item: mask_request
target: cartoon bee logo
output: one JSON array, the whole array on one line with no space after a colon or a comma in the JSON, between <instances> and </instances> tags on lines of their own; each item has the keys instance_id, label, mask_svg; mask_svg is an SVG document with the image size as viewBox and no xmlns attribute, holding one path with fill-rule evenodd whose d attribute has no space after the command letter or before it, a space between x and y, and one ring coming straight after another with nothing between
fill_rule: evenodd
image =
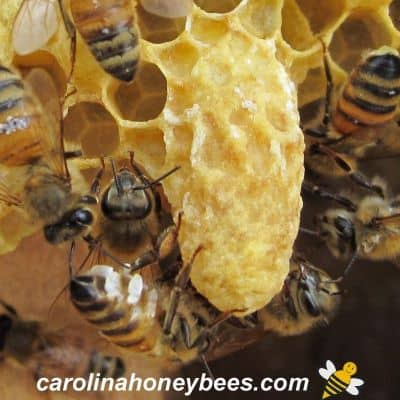
<instances>
[{"instance_id":1,"label":"cartoon bee logo","mask_svg":"<svg viewBox=\"0 0 400 400\"><path fill-rule=\"evenodd\" d=\"M325 399L331 396L337 395L345 390L352 395L358 395L359 391L357 387L363 385L364 381L358 378L351 377L356 374L357 370L357 365L353 362L346 362L341 370L336 370L336 368L332 361L328 360L326 362L326 368L320 368L319 371L320 376L327 380L327 382L321 399Z\"/></svg>"}]
</instances>

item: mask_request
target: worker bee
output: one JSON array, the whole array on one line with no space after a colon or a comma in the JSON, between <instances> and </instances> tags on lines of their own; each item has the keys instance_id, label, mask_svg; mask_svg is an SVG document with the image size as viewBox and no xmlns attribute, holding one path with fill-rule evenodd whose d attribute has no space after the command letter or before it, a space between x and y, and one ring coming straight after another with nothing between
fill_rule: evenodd
<instances>
[{"instance_id":1,"label":"worker bee","mask_svg":"<svg viewBox=\"0 0 400 400\"><path fill-rule=\"evenodd\" d=\"M142 7L148 12L155 15L166 18L178 18L185 17L190 14L193 7L193 0L140 0Z\"/></svg>"},{"instance_id":2,"label":"worker bee","mask_svg":"<svg viewBox=\"0 0 400 400\"><path fill-rule=\"evenodd\" d=\"M57 91L51 78L46 71L39 69L32 70L23 81L16 72L0 65L0 165L19 171L19 175L23 176L22 195L14 194L5 182L1 182L0 191L0 200L5 203L16 206L23 206L24 210L35 220L39 220L44 226L45 237L51 243L59 243L87 232L95 218L89 206L96 203L96 199L90 195L82 196L72 191L63 145L61 131L61 111L59 107L58 111L59 115L48 115L47 105L58 98ZM42 103L31 88L36 86L40 83Z\"/></svg>"},{"instance_id":3,"label":"worker bee","mask_svg":"<svg viewBox=\"0 0 400 400\"><path fill-rule=\"evenodd\" d=\"M1 358L10 359L31 370L36 378L43 377L88 377L89 373L98 374L102 377L108 377L117 378L123 376L125 372L124 361L119 357L104 355L90 348L79 333L71 331L50 331L38 321L26 320L20 318L14 308L1 300L1 304L6 312L0 315L0 352Z\"/></svg>"},{"instance_id":4,"label":"worker bee","mask_svg":"<svg viewBox=\"0 0 400 400\"><path fill-rule=\"evenodd\" d=\"M70 291L72 303L85 319L96 327L105 338L114 344L134 352L139 352L162 359L185 362L196 359L206 351L209 343L209 334L212 327L215 323L214 315L219 313L205 299L188 286L190 270L199 249L194 254L189 263L183 266L174 280L154 280L147 284L140 273L131 274L125 270L119 271L108 265L96 265L83 275L74 276L70 284Z\"/></svg>"},{"instance_id":5,"label":"worker bee","mask_svg":"<svg viewBox=\"0 0 400 400\"><path fill-rule=\"evenodd\" d=\"M365 196L356 203L347 197L347 202L351 204L351 208L331 208L315 217L316 232L311 232L323 240L332 254L338 258L351 259L343 274L346 275L357 258L373 260L395 260L400 254L400 196L388 196L386 187L382 183L378 183L384 196L372 195Z\"/></svg>"},{"instance_id":6,"label":"worker bee","mask_svg":"<svg viewBox=\"0 0 400 400\"><path fill-rule=\"evenodd\" d=\"M307 167L316 172L323 175L337 177L347 176L360 185L367 189L374 191L378 189L360 172L358 162L372 148L377 146L383 139L384 131L374 128L394 119L398 111L398 105L400 97L400 56L397 50L387 46L382 47L366 54L361 61L352 71L340 92L335 108L331 114L333 84L326 52L325 45L324 63L327 85L324 118L319 128L315 129L305 128L304 132L308 137L308 144L305 158Z\"/></svg>"},{"instance_id":7,"label":"worker bee","mask_svg":"<svg viewBox=\"0 0 400 400\"><path fill-rule=\"evenodd\" d=\"M14 50L18 54L22 55L31 53L43 47L50 40L57 30L59 23L58 8L64 22L65 28L71 40L71 67L73 70L76 48L76 28L103 70L115 78L128 82L132 80L136 72L139 59L139 36L134 19L131 0L70 0L70 7L74 25L68 16L63 0L25 0L21 6L14 22L12 36Z\"/></svg>"},{"instance_id":8,"label":"worker bee","mask_svg":"<svg viewBox=\"0 0 400 400\"><path fill-rule=\"evenodd\" d=\"M207 359L215 359L240 349L262 338L269 333L273 333L283 336L290 336L302 334L321 324L328 324L332 321L338 310L341 298L341 292L336 284L325 271L317 268L298 255L294 255L291 260L289 273L284 281L281 291L265 306L256 312L242 318L232 317L223 324L220 324L214 335L210 346L206 354Z\"/></svg>"},{"instance_id":9,"label":"worker bee","mask_svg":"<svg viewBox=\"0 0 400 400\"><path fill-rule=\"evenodd\" d=\"M282 335L294 335L303 333L321 323L328 323L333 317L338 307L340 299L338 287L325 272L298 258L292 262L291 271L285 280L282 291L273 298L269 304L259 311L241 319L231 317L233 312L220 313L188 284L190 270L195 254L189 263L181 269L174 282L162 280L146 284L142 276L137 273L133 275L118 271L107 265L97 265L85 274L73 278L70 285L71 299L77 310L111 342L129 350L175 361L188 362L200 357L213 359L241 348L272 331Z\"/></svg>"},{"instance_id":10,"label":"worker bee","mask_svg":"<svg viewBox=\"0 0 400 400\"><path fill-rule=\"evenodd\" d=\"M332 361L327 360L326 364L326 368L320 368L319 371L320 376L327 380L327 382L323 392L322 399L325 399L334 395L339 394L345 390L348 393L354 395L358 395L359 391L358 387L363 385L364 381L361 379L353 377L357 372L357 367L355 363L351 362L346 362L343 366L342 370L336 370L336 368Z\"/></svg>"},{"instance_id":11,"label":"worker bee","mask_svg":"<svg viewBox=\"0 0 400 400\"><path fill-rule=\"evenodd\" d=\"M161 267L175 265L174 262L180 261L180 253L177 241L177 233L180 228L175 226L166 198L161 187L160 182L176 171L179 167L174 168L155 180L150 179L143 168L134 159L133 152L130 152L130 168L124 167L117 170L114 160L111 159L113 177L102 192L100 197L101 211L99 218L100 235L98 241L114 254L131 257L135 255L139 256L130 264L131 272L153 263L158 263ZM92 186L95 192L100 192L100 183L105 169L105 165L103 160L102 167L97 174Z\"/></svg>"},{"instance_id":12,"label":"worker bee","mask_svg":"<svg viewBox=\"0 0 400 400\"><path fill-rule=\"evenodd\" d=\"M336 283L334 283L328 274L322 270L317 268L299 256L295 256L291 261L290 271L284 282L282 290L263 308L257 312L257 318L262 325L264 330L268 331L272 331L284 336L297 335L307 332L312 328L322 323L328 324L333 318L337 312L340 301L340 292Z\"/></svg>"}]
</instances>

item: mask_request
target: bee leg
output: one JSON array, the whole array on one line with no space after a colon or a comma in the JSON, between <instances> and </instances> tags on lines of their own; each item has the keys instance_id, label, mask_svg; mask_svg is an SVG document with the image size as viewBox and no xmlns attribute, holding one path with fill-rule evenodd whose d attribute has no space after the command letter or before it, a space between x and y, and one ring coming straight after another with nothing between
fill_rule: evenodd
<instances>
[{"instance_id":1,"label":"bee leg","mask_svg":"<svg viewBox=\"0 0 400 400\"><path fill-rule=\"evenodd\" d=\"M169 335L171 332L171 328L174 317L175 317L180 298L181 293L186 287L189 281L191 269L194 261L199 252L204 248L200 245L195 251L192 256L190 262L184 266L179 272L175 280L175 284L171 292L170 299L166 314L163 323L162 329L164 334Z\"/></svg>"},{"instance_id":2,"label":"bee leg","mask_svg":"<svg viewBox=\"0 0 400 400\"><path fill-rule=\"evenodd\" d=\"M321 187L317 185L312 184L306 181L303 181L302 186L302 194L306 193L319 196L324 199L328 199L334 201L343 206L350 211L354 212L357 210L357 206L349 199L343 196L333 193L328 192Z\"/></svg>"},{"instance_id":3,"label":"bee leg","mask_svg":"<svg viewBox=\"0 0 400 400\"><path fill-rule=\"evenodd\" d=\"M325 42L321 38L320 40L323 50L323 59L324 69L326 80L326 85L325 106L324 115L322 123L326 131L328 131L328 125L330 121L331 115L331 111L330 109L332 101L333 85L333 81L328 58L328 54Z\"/></svg>"},{"instance_id":4,"label":"bee leg","mask_svg":"<svg viewBox=\"0 0 400 400\"><path fill-rule=\"evenodd\" d=\"M333 80L332 75L329 64L327 48L323 40L321 38L320 41L322 46L323 54L323 62L324 70L326 81L326 88L324 106L324 112L323 116L322 123L319 129L309 128L301 128L306 135L317 138L322 139L329 139L329 125L331 118L331 110L333 87Z\"/></svg>"},{"instance_id":5,"label":"bee leg","mask_svg":"<svg viewBox=\"0 0 400 400\"><path fill-rule=\"evenodd\" d=\"M139 270L144 267L154 263L158 262L158 253L153 250L149 250L143 254L139 257L136 258L133 262L129 264L128 269L129 267L130 272L134 272Z\"/></svg>"},{"instance_id":6,"label":"bee leg","mask_svg":"<svg viewBox=\"0 0 400 400\"><path fill-rule=\"evenodd\" d=\"M82 157L82 151L80 150L76 150L72 151L64 151L64 158L67 159L72 159Z\"/></svg>"},{"instance_id":7,"label":"bee leg","mask_svg":"<svg viewBox=\"0 0 400 400\"><path fill-rule=\"evenodd\" d=\"M327 137L327 133L325 130L321 129L309 128L305 128L301 126L301 128L304 134L305 134L308 136L314 137L320 139L326 139Z\"/></svg>"},{"instance_id":8,"label":"bee leg","mask_svg":"<svg viewBox=\"0 0 400 400\"><path fill-rule=\"evenodd\" d=\"M7 311L8 312L15 317L18 317L18 314L15 308L6 302L2 300L0 300L0 303Z\"/></svg>"},{"instance_id":9,"label":"bee leg","mask_svg":"<svg viewBox=\"0 0 400 400\"><path fill-rule=\"evenodd\" d=\"M92 183L90 191L93 195L98 196L100 189L101 180L104 174L105 169L105 165L104 160L103 158L100 159L101 165L101 167L97 173Z\"/></svg>"},{"instance_id":10,"label":"bee leg","mask_svg":"<svg viewBox=\"0 0 400 400\"><path fill-rule=\"evenodd\" d=\"M176 225L172 225L163 230L157 238L154 250L150 250L143 254L139 257L129 264L130 271L133 272L138 270L150 264L156 263L160 263L173 253L176 249L178 244L178 237L182 219L183 212L179 212L178 217L178 221ZM163 274L167 274L176 266L176 262L172 264L168 264L168 270L163 272Z\"/></svg>"},{"instance_id":11,"label":"bee leg","mask_svg":"<svg viewBox=\"0 0 400 400\"><path fill-rule=\"evenodd\" d=\"M354 264L357 260L359 256L359 248L357 248L354 252L346 267L341 276L333 280L328 280L323 283L339 283L343 281L344 279L348 274L352 268Z\"/></svg>"},{"instance_id":12,"label":"bee leg","mask_svg":"<svg viewBox=\"0 0 400 400\"><path fill-rule=\"evenodd\" d=\"M68 15L65 9L63 0L58 0L59 7L66 31L70 39L71 68L67 81L68 82L70 81L73 74L75 65L76 57L76 31L74 25Z\"/></svg>"},{"instance_id":13,"label":"bee leg","mask_svg":"<svg viewBox=\"0 0 400 400\"><path fill-rule=\"evenodd\" d=\"M375 192L376 194L382 198L386 197L385 196L383 192L381 187L370 183L367 177L360 172L358 171L354 171L349 174L350 180L351 178L354 182L368 190Z\"/></svg>"},{"instance_id":14,"label":"bee leg","mask_svg":"<svg viewBox=\"0 0 400 400\"><path fill-rule=\"evenodd\" d=\"M130 164L132 169L138 177L139 176L142 180L149 181L145 175L144 175L142 170L139 169L134 159L134 151L129 151L130 160Z\"/></svg>"},{"instance_id":15,"label":"bee leg","mask_svg":"<svg viewBox=\"0 0 400 400\"><path fill-rule=\"evenodd\" d=\"M204 354L207 350L210 344L209 336L201 334L197 337L195 341L192 341L191 334L191 330L187 322L184 318L180 318L179 322L180 324L180 331L187 349L198 349L199 353L199 358L203 363L206 370L208 376L213 380L215 379L214 375L211 370L205 357Z\"/></svg>"},{"instance_id":16,"label":"bee leg","mask_svg":"<svg viewBox=\"0 0 400 400\"><path fill-rule=\"evenodd\" d=\"M311 150L317 154L321 154L331 158L334 163L343 171L345 175L349 177L352 181L356 183L360 186L366 189L374 192L383 198L384 194L381 187L377 185L372 184L366 176L359 171L354 169L352 165L339 153L335 151L329 147L319 143L314 143Z\"/></svg>"},{"instance_id":17,"label":"bee leg","mask_svg":"<svg viewBox=\"0 0 400 400\"><path fill-rule=\"evenodd\" d=\"M178 243L178 239L179 233L181 226L183 214L183 210L178 213L178 220L176 225L172 225L163 230L157 239L156 246L157 253L160 260L164 259L172 253L175 249Z\"/></svg>"}]
</instances>

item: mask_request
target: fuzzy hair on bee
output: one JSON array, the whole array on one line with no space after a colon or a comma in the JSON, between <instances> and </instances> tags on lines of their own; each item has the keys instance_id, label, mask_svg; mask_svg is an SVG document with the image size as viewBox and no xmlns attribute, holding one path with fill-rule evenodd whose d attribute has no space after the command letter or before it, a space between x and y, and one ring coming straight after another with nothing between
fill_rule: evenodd
<instances>
[{"instance_id":1,"label":"fuzzy hair on bee","mask_svg":"<svg viewBox=\"0 0 400 400\"><path fill-rule=\"evenodd\" d=\"M287 336L303 334L318 325L327 324L333 319L337 312L340 302L340 292L338 287L326 272L297 257L292 259L289 273L285 280L281 292L277 295L263 308L257 314L258 319L263 326L264 330L270 330L280 335Z\"/></svg>"},{"instance_id":2,"label":"fuzzy hair on bee","mask_svg":"<svg viewBox=\"0 0 400 400\"><path fill-rule=\"evenodd\" d=\"M385 182L379 178L374 178L373 181L375 185L380 187L384 196L370 195L354 198L339 196L340 201L342 206L348 204L347 208L330 208L314 217L316 229L314 233L323 241L334 256L338 258L351 259L344 273L345 275L357 258L376 261L387 260L396 262L400 254L400 197L390 195ZM339 197L334 194L330 194L331 200ZM315 193L319 192L318 188Z\"/></svg>"},{"instance_id":3,"label":"fuzzy hair on bee","mask_svg":"<svg viewBox=\"0 0 400 400\"><path fill-rule=\"evenodd\" d=\"M136 73L140 57L139 42L139 35L136 25L133 12L133 4L128 0L99 0L95 2L91 0L70 0L70 6L73 22L69 19L64 0L24 0L14 22L12 36L13 46L16 53L22 55L30 54L46 46L57 31L61 18L71 41L71 72L72 76L76 53L76 30L79 32L90 51L101 67L106 73L121 81L128 82L132 81Z\"/></svg>"},{"instance_id":4,"label":"fuzzy hair on bee","mask_svg":"<svg viewBox=\"0 0 400 400\"><path fill-rule=\"evenodd\" d=\"M86 234L90 229L94 221L94 214L91 207L97 203L93 196L80 194L72 190L61 133L61 106L59 102L57 90L50 75L44 69L33 69L23 80L17 72L0 65L0 124L3 128L0 132L0 164L18 173L23 182L21 190L14 193L6 180L2 180L0 187L0 201L10 205L21 207L31 217L32 221L39 221L44 227L45 236L48 241L55 244ZM33 88L41 88L38 96Z\"/></svg>"},{"instance_id":5,"label":"fuzzy hair on bee","mask_svg":"<svg viewBox=\"0 0 400 400\"><path fill-rule=\"evenodd\" d=\"M170 206L162 188L161 182L180 168L176 167L154 180L148 176L143 167L134 160L133 152L130 152L130 167L123 167L117 170L115 161L111 158L112 179L102 188L101 181L106 168L104 161L94 180L92 187L95 192L99 193L101 209L99 216L98 230L102 246L106 249L119 257L129 258L130 267L132 272L140 269L147 265L157 263L166 277L169 272L171 277L177 273L175 266L182 260L177 239L180 224L181 216L178 216L178 222L176 226L171 213ZM93 237L92 242L97 242Z\"/></svg>"},{"instance_id":6,"label":"fuzzy hair on bee","mask_svg":"<svg viewBox=\"0 0 400 400\"><path fill-rule=\"evenodd\" d=\"M393 120L398 113L398 105L400 97L400 56L397 50L387 46L368 52L351 72L347 80L341 88L338 94L336 103L332 104L333 92L334 88L325 46L322 42L324 50L324 65L327 82L324 117L320 126L316 128L306 127L303 130L307 137L307 146L305 156L305 163L308 168L322 176L337 177L348 177L360 186L380 194L370 181L360 170L359 159L364 157L370 150L379 147L381 142L385 142L384 131L372 128L388 123Z\"/></svg>"},{"instance_id":7,"label":"fuzzy hair on bee","mask_svg":"<svg viewBox=\"0 0 400 400\"><path fill-rule=\"evenodd\" d=\"M257 312L241 318L233 317L218 327L206 355L207 359L215 359L243 348L248 345L263 338L266 334L273 333L282 336L291 336L303 334L318 326L328 324L333 320L338 311L341 301L341 292L338 286L325 271L317 268L298 255L294 255L291 260L290 271L285 280L281 291L273 297L271 301Z\"/></svg>"},{"instance_id":8,"label":"fuzzy hair on bee","mask_svg":"<svg viewBox=\"0 0 400 400\"><path fill-rule=\"evenodd\" d=\"M184 268L175 281L168 280L153 281L147 284L141 275L118 271L107 265L96 265L83 275L79 275L73 278L70 285L71 298L74 306L86 320L99 330L100 334L112 343L128 351L141 353L173 362L186 362L194 360L204 353L208 345L209 338L207 328L218 313L203 297L195 293L194 289L186 287L188 279L187 269Z\"/></svg>"}]
</instances>

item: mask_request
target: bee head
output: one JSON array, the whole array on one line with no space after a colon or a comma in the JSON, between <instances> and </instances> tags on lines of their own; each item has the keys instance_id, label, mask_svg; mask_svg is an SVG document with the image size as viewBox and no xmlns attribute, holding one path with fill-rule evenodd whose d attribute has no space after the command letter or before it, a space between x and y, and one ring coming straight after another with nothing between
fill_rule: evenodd
<instances>
[{"instance_id":1,"label":"bee head","mask_svg":"<svg viewBox=\"0 0 400 400\"><path fill-rule=\"evenodd\" d=\"M46 225L44 228L44 234L47 241L52 244L58 244L67 241L69 241L85 233L90 228L94 221L94 216L91 210L83 207L79 207L65 213L58 223Z\"/></svg>"},{"instance_id":2,"label":"bee head","mask_svg":"<svg viewBox=\"0 0 400 400\"><path fill-rule=\"evenodd\" d=\"M149 196L145 189L136 189L144 184L128 169L121 169L118 173L102 196L101 206L103 214L108 218L112 220L139 220L144 218L151 212L152 206Z\"/></svg>"},{"instance_id":3,"label":"bee head","mask_svg":"<svg viewBox=\"0 0 400 400\"><path fill-rule=\"evenodd\" d=\"M337 308L340 299L338 287L324 271L318 269L307 263L298 263L290 273L292 286L291 295L294 307L298 316L303 316L307 318L330 320Z\"/></svg>"},{"instance_id":4,"label":"bee head","mask_svg":"<svg viewBox=\"0 0 400 400\"><path fill-rule=\"evenodd\" d=\"M353 219L353 214L348 211L340 209L330 209L313 219L320 237L325 243L329 249L336 257L343 258L347 258L354 252L356 245L355 229Z\"/></svg>"},{"instance_id":5,"label":"bee head","mask_svg":"<svg viewBox=\"0 0 400 400\"><path fill-rule=\"evenodd\" d=\"M392 48L387 46L383 46L367 55L362 65L362 71L381 78L388 80L394 80L400 78L400 59L399 54L396 50Z\"/></svg>"}]
</instances>

